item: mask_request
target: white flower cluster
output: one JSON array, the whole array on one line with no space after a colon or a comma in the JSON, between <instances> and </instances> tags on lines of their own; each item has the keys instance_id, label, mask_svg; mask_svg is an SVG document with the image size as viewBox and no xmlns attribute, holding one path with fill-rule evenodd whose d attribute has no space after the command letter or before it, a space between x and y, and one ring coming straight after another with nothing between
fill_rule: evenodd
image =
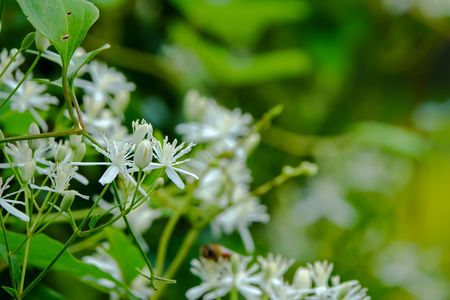
<instances>
[{"instance_id":1,"label":"white flower cluster","mask_svg":"<svg viewBox=\"0 0 450 300\"><path fill-rule=\"evenodd\" d=\"M170 142L166 136L162 142L153 137L153 126L142 119L132 122L133 133L129 133L127 128L122 125L125 110L128 104L131 92L134 88L134 84L127 82L124 76L112 68L95 61L84 66L83 72L89 79L77 78L74 83L83 90L83 101L81 105L82 115L91 136L90 145L104 157L98 161L82 161L88 148L81 135L58 139L52 138L21 141L6 144L4 150L11 160L0 163L0 168L18 168L21 175L17 182L24 181L32 189L54 193L63 197L72 199L76 196L88 199L90 197L70 188L72 178L87 186L89 180L78 172L80 166L107 166L106 170L98 180L101 185L108 185L119 177L131 190L137 186L136 174L141 171L144 177L154 170L159 169L182 190L185 186L179 174L190 176L195 179L199 178L193 173L182 169L181 165L189 160L183 157L192 150L194 143L180 143L176 140ZM40 134L42 129L47 130L48 126L36 109L49 110L49 104L58 104L57 98L43 93L46 87L33 81L31 75L11 97L11 109L21 112L30 111L40 126L31 123L28 134L33 135ZM18 69L25 59L19 54L15 56L17 50L9 51L3 50L0 55L0 71L4 73L0 78L0 97L8 97L9 92L15 88L23 75ZM12 200L5 198L2 202L9 212L24 221L29 221L29 218L9 204L23 205L23 202ZM43 57L58 62L57 56L47 49ZM160 215L149 208L143 214ZM141 185L138 191L147 198L145 189ZM5 190L10 180L4 183ZM128 202L128 195L123 199ZM76 53L85 53L80 50ZM132 208L138 208L138 204Z\"/></svg>"},{"instance_id":2,"label":"white flower cluster","mask_svg":"<svg viewBox=\"0 0 450 300\"><path fill-rule=\"evenodd\" d=\"M354 280L341 282L339 276L331 276L333 265L325 261L309 264L305 267L298 267L291 284L283 276L293 264L293 260L286 259L279 255L270 254L266 257L259 256L252 264L252 257L245 257L234 253L229 257L219 257L217 260L203 257L191 261L191 272L202 280L201 284L188 290L185 296L190 300L200 299L208 300L217 299L236 291L246 299L299 300L314 300L331 299L336 300L340 299L349 300L369 300L370 298L367 294L367 289L361 287L358 281Z\"/></svg>"},{"instance_id":3,"label":"white flower cluster","mask_svg":"<svg viewBox=\"0 0 450 300\"><path fill-rule=\"evenodd\" d=\"M402 14L410 11L416 9L420 11L424 16L431 18L441 18L450 16L450 2L447 0L383 0L384 5L388 10L394 14Z\"/></svg>"},{"instance_id":4,"label":"white flower cluster","mask_svg":"<svg viewBox=\"0 0 450 300\"><path fill-rule=\"evenodd\" d=\"M230 234L235 231L239 233L244 243L246 250L250 252L254 251L254 244L248 227L255 222L267 223L269 219L266 206L262 205L257 197L253 196L250 191L251 176L246 164L248 154L259 141L259 136L250 126L253 118L248 114L242 114L239 108L231 111L218 105L214 100L201 96L197 91L190 91L186 97L186 113L191 122L177 126L177 131L187 140L204 146L202 150L195 153L190 166L201 177L193 194L199 202L200 208L206 210L217 208L220 212L211 223L213 232L217 237L223 233Z\"/></svg>"},{"instance_id":5,"label":"white flower cluster","mask_svg":"<svg viewBox=\"0 0 450 300\"><path fill-rule=\"evenodd\" d=\"M41 115L40 111L48 111L51 105L56 105L60 102L57 98L49 94L45 93L47 87L32 80L32 73L29 76L11 97L10 100L10 109L22 113L29 112L43 131L48 131L48 126L44 119ZM23 56L14 49L10 51L3 49L0 55L0 72L4 73L0 77L0 100L1 102L5 101L13 90L18 86L20 81L24 78L24 75L19 68L25 60Z\"/></svg>"}]
</instances>

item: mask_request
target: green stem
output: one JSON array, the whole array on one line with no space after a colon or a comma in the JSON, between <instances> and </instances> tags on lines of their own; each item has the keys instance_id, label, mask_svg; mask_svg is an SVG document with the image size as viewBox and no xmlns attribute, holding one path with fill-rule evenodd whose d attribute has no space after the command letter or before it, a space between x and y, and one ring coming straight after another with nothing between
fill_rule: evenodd
<instances>
[{"instance_id":1,"label":"green stem","mask_svg":"<svg viewBox=\"0 0 450 300\"><path fill-rule=\"evenodd\" d=\"M31 229L29 222L28 221L26 227L27 235L24 254L22 268L21 277L18 289L17 291L18 295L22 294L25 282L26 273L28 262L29 252L31 240L31 233L30 229ZM30 208L28 194L29 190L27 188L24 192L25 198L25 206L27 215L30 215Z\"/></svg>"},{"instance_id":2,"label":"green stem","mask_svg":"<svg viewBox=\"0 0 450 300\"><path fill-rule=\"evenodd\" d=\"M13 142L23 140L41 139L44 138L55 137L66 136L76 134L80 134L82 130L76 129L71 129L69 130L64 130L60 131L48 132L43 133L34 135L29 135L5 138L0 140L0 144L2 143Z\"/></svg>"},{"instance_id":3,"label":"green stem","mask_svg":"<svg viewBox=\"0 0 450 300\"><path fill-rule=\"evenodd\" d=\"M8 96L0 105L0 109L1 109L8 103L11 98L25 81L29 75L35 67L40 58L42 54L42 52L39 52L29 69L27 71L17 85Z\"/></svg>"},{"instance_id":4,"label":"green stem","mask_svg":"<svg viewBox=\"0 0 450 300\"><path fill-rule=\"evenodd\" d=\"M23 292L20 296L22 300L42 279L43 279L53 266L65 252L66 250L72 243L77 237L81 229L85 225L93 211L108 189L111 184L107 184L104 188L101 193L95 201L93 205L90 209L88 213L82 221L80 225L77 230L73 232L73 233L70 237L66 242L63 247L53 259L41 272L30 284Z\"/></svg>"},{"instance_id":5,"label":"green stem","mask_svg":"<svg viewBox=\"0 0 450 300\"><path fill-rule=\"evenodd\" d=\"M239 300L239 294L237 289L235 288L237 287L233 287L230 293L230 300Z\"/></svg>"},{"instance_id":6,"label":"green stem","mask_svg":"<svg viewBox=\"0 0 450 300\"><path fill-rule=\"evenodd\" d=\"M200 232L200 228L196 227L190 229L174 259L169 266L167 272L162 276L168 279L173 278L176 273L186 258L193 244L195 243ZM165 289L167 288L168 284L162 284L158 290L151 299L156 300L161 298Z\"/></svg>"},{"instance_id":7,"label":"green stem","mask_svg":"<svg viewBox=\"0 0 450 300\"><path fill-rule=\"evenodd\" d=\"M157 255L156 268L156 272L157 274L161 274L163 270L169 242L176 226L182 214L181 210L179 210L173 214L170 218L164 229L163 233L160 239L160 241L158 245Z\"/></svg>"},{"instance_id":8,"label":"green stem","mask_svg":"<svg viewBox=\"0 0 450 300\"><path fill-rule=\"evenodd\" d=\"M150 284L152 288L156 290L155 283L154 284L155 276L154 271L151 263L141 244L128 220L126 214L124 214L123 219L129 231L129 232L141 255L143 257L148 268L150 273ZM116 185L113 182L113 190L115 198L116 201L121 211L122 212L123 212L123 208L122 208ZM138 179L133 197L132 203L130 207L132 207L133 204L137 195L142 175L142 174L141 170L138 175Z\"/></svg>"},{"instance_id":9,"label":"green stem","mask_svg":"<svg viewBox=\"0 0 450 300\"><path fill-rule=\"evenodd\" d=\"M3 219L2 210L0 210L0 221L2 229L3 236L5 247L7 252L7 256L10 274L10 278L12 283L13 288L15 289L17 288L16 283L15 275L14 270L12 263L11 257L12 253L11 254L10 250L6 233L6 228Z\"/></svg>"}]
</instances>

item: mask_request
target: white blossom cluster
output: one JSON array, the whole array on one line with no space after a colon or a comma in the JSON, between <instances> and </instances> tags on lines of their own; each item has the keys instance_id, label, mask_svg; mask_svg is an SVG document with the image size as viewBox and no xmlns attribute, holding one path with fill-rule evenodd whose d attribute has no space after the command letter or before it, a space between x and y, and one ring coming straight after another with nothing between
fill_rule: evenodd
<instances>
[{"instance_id":1,"label":"white blossom cluster","mask_svg":"<svg viewBox=\"0 0 450 300\"><path fill-rule=\"evenodd\" d=\"M45 93L47 87L32 80L32 74L30 74L11 97L10 100L10 110L22 113L28 112L32 115L36 122L43 131L48 131L48 126L42 114L43 111L48 111L51 105L57 105L59 102L58 98L47 93ZM17 53L18 49L13 49L9 51L7 49L3 49L0 54L0 72L4 73L0 77L0 100L1 102L5 101L8 97L19 84L19 83L24 77L24 73L18 68L24 63L25 59L21 53Z\"/></svg>"},{"instance_id":2,"label":"white blossom cluster","mask_svg":"<svg viewBox=\"0 0 450 300\"><path fill-rule=\"evenodd\" d=\"M218 215L211 221L211 227L214 234L219 237L222 233L229 234L235 231L239 233L244 243L246 250L250 252L254 251L254 243L248 227L254 222L267 223L269 219L266 206L262 205L257 197L253 196L250 191L251 175L246 163L248 155L259 141L259 135L251 128L252 118L249 114L243 114L238 108L232 111L218 105L215 100L201 96L197 91L190 91L186 97L186 114L191 122L178 125L176 129L187 140L203 146L202 150L195 153L190 165L192 169L200 178L194 193L195 198L199 201L199 208L205 211L215 208L219 210Z\"/></svg>"},{"instance_id":3,"label":"white blossom cluster","mask_svg":"<svg viewBox=\"0 0 450 300\"><path fill-rule=\"evenodd\" d=\"M450 16L450 2L447 0L383 0L383 3L388 10L393 14L403 14L413 10L417 10L421 12L425 16L431 18L441 18Z\"/></svg>"},{"instance_id":4,"label":"white blossom cluster","mask_svg":"<svg viewBox=\"0 0 450 300\"><path fill-rule=\"evenodd\" d=\"M186 291L186 297L190 300L200 299L209 300L221 298L236 291L246 299L296 300L318 300L322 299L367 300L371 298L367 294L367 289L363 288L356 280L341 282L339 276L331 276L333 264L326 262L316 262L305 267L298 267L290 284L284 276L295 261L271 254L266 257L257 257L256 261L250 257L241 256L235 253L228 258L221 257L217 260L202 257L191 261L191 272L202 280L201 284Z\"/></svg>"},{"instance_id":5,"label":"white blossom cluster","mask_svg":"<svg viewBox=\"0 0 450 300\"><path fill-rule=\"evenodd\" d=\"M127 128L123 125L124 115L134 84L127 82L123 74L96 61L86 65L83 69L86 79L80 77L75 80L76 85L83 91L83 100L81 104L82 116L94 142L85 140L80 135L58 138L47 138L7 143L4 149L9 158L0 163L0 168L18 168L20 176L17 180L26 182L30 189L54 193L64 198L72 199L76 196L87 199L91 196L69 188L73 179L84 185L89 183L88 179L79 173L79 168L87 166L106 166L105 170L98 181L101 185L110 184L119 178L125 187L123 201L128 202L129 192L137 186L137 175L140 171L144 177L154 170L160 170L182 190L185 185L179 174L190 176L195 179L199 178L195 174L181 168L181 164L189 161L183 157L192 150L194 143L180 143L176 140L170 142L167 136L162 142L153 137L153 126L144 120L137 120L132 123L133 132L129 133ZM30 111L39 126L33 123L29 127L29 135L35 135L47 130L48 126L41 114L49 109L49 105L58 103L57 98L44 93L46 86L36 83L30 75L10 98L10 109L19 112ZM20 79L23 75L19 69L24 60L21 54L14 56L17 50L3 50L0 55L0 69L3 73L0 79L0 97L7 98L9 92L16 88ZM29 217L13 206L24 205L22 202L8 198L22 191L19 190L3 196L0 204L11 214L24 221L29 221ZM92 147L103 157L96 161L83 161L88 147ZM157 217L160 213L152 211L148 206L147 210L140 210L145 217L151 215ZM12 179L2 180L2 193L7 190ZM57 55L46 49L45 56L55 62ZM146 220L141 223L142 231L152 223ZM140 185L139 190L141 194L147 197L145 188ZM138 204L132 208L138 208Z\"/></svg>"}]
</instances>

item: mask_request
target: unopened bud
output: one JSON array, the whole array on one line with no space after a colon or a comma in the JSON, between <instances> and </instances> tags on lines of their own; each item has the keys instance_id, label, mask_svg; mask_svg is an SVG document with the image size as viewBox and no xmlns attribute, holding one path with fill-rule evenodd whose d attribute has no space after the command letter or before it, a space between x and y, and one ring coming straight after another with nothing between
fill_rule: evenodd
<instances>
[{"instance_id":1,"label":"unopened bud","mask_svg":"<svg viewBox=\"0 0 450 300\"><path fill-rule=\"evenodd\" d=\"M77 149L73 150L73 152L72 161L77 162L82 161L86 152L86 145L83 143L81 143L78 147Z\"/></svg>"},{"instance_id":2,"label":"unopened bud","mask_svg":"<svg viewBox=\"0 0 450 300\"><path fill-rule=\"evenodd\" d=\"M298 268L294 276L293 283L294 286L299 289L310 289L312 286L312 282L310 272L307 268L299 267L301 268Z\"/></svg>"},{"instance_id":3,"label":"unopened bud","mask_svg":"<svg viewBox=\"0 0 450 300\"><path fill-rule=\"evenodd\" d=\"M133 131L132 142L136 145L138 145L147 135L148 139L153 133L153 128L151 124L146 122L145 120L138 120L132 122Z\"/></svg>"},{"instance_id":4,"label":"unopened bud","mask_svg":"<svg viewBox=\"0 0 450 300\"><path fill-rule=\"evenodd\" d=\"M317 164L305 161L306 162L302 162L301 167L303 170L305 175L308 176L314 176L318 173L318 169L319 169Z\"/></svg>"},{"instance_id":5,"label":"unopened bud","mask_svg":"<svg viewBox=\"0 0 450 300\"><path fill-rule=\"evenodd\" d=\"M26 162L22 168L21 167L22 173L22 178L25 182L29 182L34 176L35 171L36 167L36 162L33 160Z\"/></svg>"},{"instance_id":6,"label":"unopened bud","mask_svg":"<svg viewBox=\"0 0 450 300\"><path fill-rule=\"evenodd\" d=\"M41 133L39 128L37 124L33 122L29 127L28 131L29 135L38 135ZM37 139L31 139L29 140L28 141L29 147L33 150L35 150L40 147L41 143L41 140Z\"/></svg>"},{"instance_id":7,"label":"unopened bud","mask_svg":"<svg viewBox=\"0 0 450 300\"><path fill-rule=\"evenodd\" d=\"M60 162L64 161L70 152L70 150L67 144L58 144L56 149L55 156L55 161Z\"/></svg>"},{"instance_id":8,"label":"unopened bud","mask_svg":"<svg viewBox=\"0 0 450 300\"><path fill-rule=\"evenodd\" d=\"M72 149L76 149L77 148L81 145L82 141L82 136L80 135L71 135L69 139L69 144Z\"/></svg>"},{"instance_id":9,"label":"unopened bud","mask_svg":"<svg viewBox=\"0 0 450 300\"><path fill-rule=\"evenodd\" d=\"M35 33L35 44L38 51L45 51L50 45L50 41L39 32L37 30Z\"/></svg>"},{"instance_id":10,"label":"unopened bud","mask_svg":"<svg viewBox=\"0 0 450 300\"><path fill-rule=\"evenodd\" d=\"M74 193L69 191L69 192L66 193L63 198L60 206L61 210L66 211L70 208L73 202L75 197Z\"/></svg>"},{"instance_id":11,"label":"unopened bud","mask_svg":"<svg viewBox=\"0 0 450 300\"><path fill-rule=\"evenodd\" d=\"M136 167L140 170L144 169L146 167L150 164L153 155L152 150L152 146L149 140L143 140L143 141L139 143L135 152L134 161Z\"/></svg>"}]
</instances>

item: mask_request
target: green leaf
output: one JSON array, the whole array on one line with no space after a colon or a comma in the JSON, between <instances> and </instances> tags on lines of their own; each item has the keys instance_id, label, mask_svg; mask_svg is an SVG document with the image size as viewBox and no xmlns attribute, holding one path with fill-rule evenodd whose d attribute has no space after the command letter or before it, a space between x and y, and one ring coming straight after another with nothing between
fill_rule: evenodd
<instances>
[{"instance_id":1,"label":"green leaf","mask_svg":"<svg viewBox=\"0 0 450 300\"><path fill-rule=\"evenodd\" d=\"M2 25L3 17L3 13L6 1L7 0L0 0L0 31L1 33Z\"/></svg>"},{"instance_id":2,"label":"green leaf","mask_svg":"<svg viewBox=\"0 0 450 300\"><path fill-rule=\"evenodd\" d=\"M94 229L95 228L97 223L100 219L103 216L101 215L96 215L92 217L89 222L89 227L90 229Z\"/></svg>"},{"instance_id":3,"label":"green leaf","mask_svg":"<svg viewBox=\"0 0 450 300\"><path fill-rule=\"evenodd\" d=\"M106 44L94 50L79 56L73 57L72 62L69 66L68 77L70 82L72 83L80 69L85 65L87 64L100 52L110 48L110 44Z\"/></svg>"},{"instance_id":4,"label":"green leaf","mask_svg":"<svg viewBox=\"0 0 450 300\"><path fill-rule=\"evenodd\" d=\"M113 228L108 228L106 232L110 247L107 251L117 262L121 270L124 281L129 285L139 274L136 268L141 269L145 266L145 262L138 249L128 237L121 231L117 229Z\"/></svg>"},{"instance_id":5,"label":"green leaf","mask_svg":"<svg viewBox=\"0 0 450 300\"><path fill-rule=\"evenodd\" d=\"M35 32L31 32L26 35L21 44L21 50L24 50L29 48L34 43L35 39Z\"/></svg>"},{"instance_id":6,"label":"green leaf","mask_svg":"<svg viewBox=\"0 0 450 300\"><path fill-rule=\"evenodd\" d=\"M43 299L48 300L63 300L65 299L62 295L46 286L40 285L33 289L31 293L25 298L28 300L39 300Z\"/></svg>"},{"instance_id":7,"label":"green leaf","mask_svg":"<svg viewBox=\"0 0 450 300\"><path fill-rule=\"evenodd\" d=\"M253 44L258 41L266 29L273 25L296 22L304 18L310 10L308 6L305 2L296 0L243 0L221 1L195 0L171 0L172 3L188 18L190 22L203 30L213 34L227 42L236 44L240 46Z\"/></svg>"},{"instance_id":8,"label":"green leaf","mask_svg":"<svg viewBox=\"0 0 450 300\"><path fill-rule=\"evenodd\" d=\"M13 288L5 286L2 286L3 289L7 292L13 297L16 298L17 294L17 291Z\"/></svg>"},{"instance_id":9,"label":"green leaf","mask_svg":"<svg viewBox=\"0 0 450 300\"><path fill-rule=\"evenodd\" d=\"M431 148L427 140L423 138L419 135L413 132L403 128L381 123L371 122L363 122L357 124L351 133L351 135L356 143L360 143L360 144L380 147L391 152L405 156L414 158L418 158Z\"/></svg>"},{"instance_id":10,"label":"green leaf","mask_svg":"<svg viewBox=\"0 0 450 300\"><path fill-rule=\"evenodd\" d=\"M124 288L127 287L109 274L90 264L85 263L67 252L65 252L55 264L53 267L54 270L68 273L81 279L85 279L94 284L94 286L97 279L106 279L111 281ZM43 234L40 234L35 236L31 239L28 263L30 266L41 269L47 266L57 254L63 246L61 243ZM6 231L10 249L16 249L23 241L27 237L23 234ZM26 247L22 247L15 256L19 261L23 261L24 249ZM0 245L3 245L3 239L0 239Z\"/></svg>"},{"instance_id":11,"label":"green leaf","mask_svg":"<svg viewBox=\"0 0 450 300\"><path fill-rule=\"evenodd\" d=\"M56 49L62 58L63 66L67 67L74 52L84 39L89 29L98 18L99 14L98 9L91 2L84 0L41 0L37 1L21 0L17 0L22 10L30 22L41 34L45 36Z\"/></svg>"},{"instance_id":12,"label":"green leaf","mask_svg":"<svg viewBox=\"0 0 450 300\"><path fill-rule=\"evenodd\" d=\"M249 54L231 53L229 49L218 44L203 39L188 27L181 23L179 23L171 27L170 33L171 37L181 48L188 49L197 54L211 78L218 82L226 85L237 86L260 83L266 81L289 78L295 77L309 72L311 68L311 59L305 52L299 49L288 49L276 50L260 54Z\"/></svg>"}]
</instances>

